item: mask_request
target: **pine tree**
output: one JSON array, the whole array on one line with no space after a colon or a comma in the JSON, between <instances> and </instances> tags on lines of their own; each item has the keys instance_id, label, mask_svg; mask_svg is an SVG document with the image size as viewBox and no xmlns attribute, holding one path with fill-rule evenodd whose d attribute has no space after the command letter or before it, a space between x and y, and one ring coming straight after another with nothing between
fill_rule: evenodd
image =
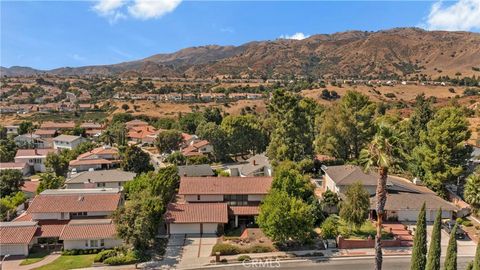
<instances>
[{"instance_id":1,"label":"pine tree","mask_svg":"<svg viewBox=\"0 0 480 270\"><path fill-rule=\"evenodd\" d=\"M480 241L477 245L475 257L473 264L473 270L480 270Z\"/></svg>"},{"instance_id":2,"label":"pine tree","mask_svg":"<svg viewBox=\"0 0 480 270\"><path fill-rule=\"evenodd\" d=\"M447 252L444 265L444 269L447 270L457 270L457 248L456 235L458 223L457 225L456 223L450 234L450 237L447 249Z\"/></svg>"},{"instance_id":3,"label":"pine tree","mask_svg":"<svg viewBox=\"0 0 480 270\"><path fill-rule=\"evenodd\" d=\"M440 208L437 213L436 218L434 222L431 241L430 246L428 253L428 257L427 261L426 270L440 270L441 243L441 227L442 209Z\"/></svg>"},{"instance_id":4,"label":"pine tree","mask_svg":"<svg viewBox=\"0 0 480 270\"><path fill-rule=\"evenodd\" d=\"M416 230L414 238L413 248L411 262L411 270L421 270L425 269L426 261L427 248L426 231L426 222L425 201L418 216L416 226Z\"/></svg>"}]
</instances>

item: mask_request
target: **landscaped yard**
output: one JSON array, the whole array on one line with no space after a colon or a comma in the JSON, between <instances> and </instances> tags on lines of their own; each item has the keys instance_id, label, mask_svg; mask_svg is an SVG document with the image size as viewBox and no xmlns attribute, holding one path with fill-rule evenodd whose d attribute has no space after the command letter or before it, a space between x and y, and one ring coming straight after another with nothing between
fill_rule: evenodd
<instances>
[{"instance_id":1,"label":"landscaped yard","mask_svg":"<svg viewBox=\"0 0 480 270\"><path fill-rule=\"evenodd\" d=\"M339 225L339 233L344 237L350 239L367 239L369 235L373 238L374 238L376 234L376 228L374 224L370 221L366 221L359 229L352 228L344 221L340 218ZM393 239L393 235L383 230L382 233L382 239Z\"/></svg>"},{"instance_id":2,"label":"landscaped yard","mask_svg":"<svg viewBox=\"0 0 480 270\"><path fill-rule=\"evenodd\" d=\"M35 263L40 261L44 259L50 252L46 250L42 249L31 250L27 258L20 263L20 265L27 265Z\"/></svg>"},{"instance_id":3,"label":"landscaped yard","mask_svg":"<svg viewBox=\"0 0 480 270\"><path fill-rule=\"evenodd\" d=\"M63 255L51 263L41 267L34 269L37 270L65 270L79 268L84 268L92 266L94 260L95 254L89 254L85 255Z\"/></svg>"}]
</instances>

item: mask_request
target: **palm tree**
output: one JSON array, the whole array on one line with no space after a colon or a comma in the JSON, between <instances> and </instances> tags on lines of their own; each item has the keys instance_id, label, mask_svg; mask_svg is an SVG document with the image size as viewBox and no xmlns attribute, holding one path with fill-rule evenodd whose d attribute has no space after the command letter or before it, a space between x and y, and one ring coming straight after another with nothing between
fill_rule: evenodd
<instances>
[{"instance_id":1,"label":"palm tree","mask_svg":"<svg viewBox=\"0 0 480 270\"><path fill-rule=\"evenodd\" d=\"M384 209L387 198L386 184L389 170L395 168L399 168L402 163L403 152L401 147L401 143L397 131L385 123L379 123L377 127L376 133L366 149L362 150L360 157L360 161L364 166L365 170L369 170L374 167L378 170L379 177L377 181L376 196L376 210L377 218L375 244L375 270L381 270L383 261L381 241L382 233L382 223L384 215Z\"/></svg>"},{"instance_id":2,"label":"palm tree","mask_svg":"<svg viewBox=\"0 0 480 270\"><path fill-rule=\"evenodd\" d=\"M100 138L101 140L102 141L108 145L112 146L115 140L115 136L114 135L110 129L107 129L103 131Z\"/></svg>"}]
</instances>

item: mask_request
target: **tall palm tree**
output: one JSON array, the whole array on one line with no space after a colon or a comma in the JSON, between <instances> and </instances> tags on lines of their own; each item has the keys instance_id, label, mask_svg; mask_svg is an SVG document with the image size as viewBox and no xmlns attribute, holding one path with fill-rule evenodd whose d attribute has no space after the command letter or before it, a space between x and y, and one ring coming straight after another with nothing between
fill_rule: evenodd
<instances>
[{"instance_id":1,"label":"tall palm tree","mask_svg":"<svg viewBox=\"0 0 480 270\"><path fill-rule=\"evenodd\" d=\"M398 133L393 127L385 123L379 123L377 126L377 130L372 140L368 145L366 149L362 150L360 157L360 161L364 166L365 170L369 170L375 167L378 171L379 177L377 181L376 196L376 212L377 216L375 244L375 270L381 270L383 260L381 240L382 234L382 223L384 216L384 209L387 198L387 193L386 186L388 174L390 169L399 168L402 163L403 153Z\"/></svg>"},{"instance_id":2,"label":"tall palm tree","mask_svg":"<svg viewBox=\"0 0 480 270\"><path fill-rule=\"evenodd\" d=\"M100 138L103 142L110 146L112 146L115 140L115 136L114 135L110 129L107 129L103 131Z\"/></svg>"}]
</instances>

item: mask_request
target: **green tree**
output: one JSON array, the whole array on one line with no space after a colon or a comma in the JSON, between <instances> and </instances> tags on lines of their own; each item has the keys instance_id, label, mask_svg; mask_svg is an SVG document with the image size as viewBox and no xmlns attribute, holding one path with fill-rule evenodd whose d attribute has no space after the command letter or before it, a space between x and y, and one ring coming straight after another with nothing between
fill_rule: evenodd
<instances>
[{"instance_id":1,"label":"green tree","mask_svg":"<svg viewBox=\"0 0 480 270\"><path fill-rule=\"evenodd\" d=\"M200 113L192 112L194 113L189 113L181 116L179 119L179 126L181 130L185 132L190 134L194 134L197 129L198 125L204 121L205 121L202 114Z\"/></svg>"},{"instance_id":2,"label":"green tree","mask_svg":"<svg viewBox=\"0 0 480 270\"><path fill-rule=\"evenodd\" d=\"M145 173L140 174L131 181L125 184L124 189L129 199L135 199L137 194L140 194L144 191L148 192L148 195L153 196L160 196L165 204L171 200L175 193L175 191L179 184L180 178L178 175L177 168L176 166L169 166L164 168L160 168L156 174L152 171Z\"/></svg>"},{"instance_id":3,"label":"green tree","mask_svg":"<svg viewBox=\"0 0 480 270\"><path fill-rule=\"evenodd\" d=\"M370 205L370 196L368 192L363 186L360 182L356 182L348 187L345 193L345 199L341 202L340 213L340 217L348 223L357 229L363 224L364 224L368 216Z\"/></svg>"},{"instance_id":4,"label":"green tree","mask_svg":"<svg viewBox=\"0 0 480 270\"><path fill-rule=\"evenodd\" d=\"M231 154L239 154L260 153L266 150L267 139L260 122L256 116L252 115L243 115L235 116L229 115L222 120L221 128L226 134L229 142L232 142L229 148Z\"/></svg>"},{"instance_id":5,"label":"green tree","mask_svg":"<svg viewBox=\"0 0 480 270\"><path fill-rule=\"evenodd\" d=\"M30 121L22 121L19 126L18 133L20 135L28 133L32 133L35 128L33 123Z\"/></svg>"},{"instance_id":6,"label":"green tree","mask_svg":"<svg viewBox=\"0 0 480 270\"><path fill-rule=\"evenodd\" d=\"M131 114L127 113L117 113L113 115L112 120L112 124L119 123L125 123L134 119L134 118Z\"/></svg>"},{"instance_id":7,"label":"green tree","mask_svg":"<svg viewBox=\"0 0 480 270\"><path fill-rule=\"evenodd\" d=\"M110 146L112 146L115 141L115 135L111 129L105 129L100 136L100 141Z\"/></svg>"},{"instance_id":8,"label":"green tree","mask_svg":"<svg viewBox=\"0 0 480 270\"><path fill-rule=\"evenodd\" d=\"M65 156L67 156L67 154L65 154L69 151L67 149L65 153L59 153L59 154L51 152L47 154L45 162L45 167L46 167L48 171L53 172L58 176L66 176L68 169L70 158Z\"/></svg>"},{"instance_id":9,"label":"green tree","mask_svg":"<svg viewBox=\"0 0 480 270\"><path fill-rule=\"evenodd\" d=\"M150 161L150 156L138 147L133 145L129 145L125 150L121 164L121 167L126 171L131 171L136 173L140 173L150 171L154 169Z\"/></svg>"},{"instance_id":10,"label":"green tree","mask_svg":"<svg viewBox=\"0 0 480 270\"><path fill-rule=\"evenodd\" d=\"M440 195L445 197L446 195L444 187L445 183L456 180L464 171L463 167L470 156L471 149L464 144L470 138L470 134L468 122L461 108L447 107L439 110L428 124L426 132L422 132L420 138L420 145L415 148L413 152L413 158L417 165L421 170L420 176L426 182L427 186L434 190Z\"/></svg>"},{"instance_id":11,"label":"green tree","mask_svg":"<svg viewBox=\"0 0 480 270\"><path fill-rule=\"evenodd\" d=\"M65 178L62 176L58 176L56 175L52 172L46 172L48 173L44 173L40 174L40 181L39 185L36 190L37 194L39 194L45 190L48 189L58 189L62 187L65 183Z\"/></svg>"},{"instance_id":12,"label":"green tree","mask_svg":"<svg viewBox=\"0 0 480 270\"><path fill-rule=\"evenodd\" d=\"M473 270L480 270L480 242L476 244L478 245L477 246L475 256L473 263Z\"/></svg>"},{"instance_id":13,"label":"green tree","mask_svg":"<svg viewBox=\"0 0 480 270\"><path fill-rule=\"evenodd\" d=\"M186 165L187 161L187 159L181 152L177 151L169 155L165 159L165 161L171 164L179 166Z\"/></svg>"},{"instance_id":14,"label":"green tree","mask_svg":"<svg viewBox=\"0 0 480 270\"><path fill-rule=\"evenodd\" d=\"M322 197L321 206L323 211L330 214L338 211L338 207L340 202L340 199L338 195L330 190L326 190L322 195Z\"/></svg>"},{"instance_id":15,"label":"green tree","mask_svg":"<svg viewBox=\"0 0 480 270\"><path fill-rule=\"evenodd\" d=\"M366 149L362 150L360 159L366 170L368 170L373 167L377 168L379 176L377 181L376 196L376 212L377 216L376 229L377 231L375 239L375 270L382 270L383 257L381 244L382 230L382 223L384 216L384 209L387 198L386 184L389 170L403 166L403 157L404 157L401 146L401 142L399 138L398 133L394 128L384 123L378 123L376 132L372 140L368 145Z\"/></svg>"},{"instance_id":16,"label":"green tree","mask_svg":"<svg viewBox=\"0 0 480 270\"><path fill-rule=\"evenodd\" d=\"M226 160L230 152L229 149L229 143L226 132L222 129L216 124L212 122L207 122L199 125L197 129L196 134L201 138L206 140L210 142L213 147L214 151L213 155L215 160L219 161Z\"/></svg>"},{"instance_id":17,"label":"green tree","mask_svg":"<svg viewBox=\"0 0 480 270\"><path fill-rule=\"evenodd\" d=\"M8 196L2 196L0 199L0 221L9 221L16 217L16 209L20 204L24 203L27 199L25 195L22 191L19 191L15 193Z\"/></svg>"},{"instance_id":18,"label":"green tree","mask_svg":"<svg viewBox=\"0 0 480 270\"><path fill-rule=\"evenodd\" d=\"M296 164L290 161L285 161L280 164L276 167L272 184L272 189L277 189L277 190L286 192L290 197L294 197L299 198L306 202L310 202L314 196L314 188L309 179L300 173Z\"/></svg>"},{"instance_id":19,"label":"green tree","mask_svg":"<svg viewBox=\"0 0 480 270\"><path fill-rule=\"evenodd\" d=\"M174 130L167 130L158 134L156 141L156 145L160 153L170 153L179 149L183 141L182 133L180 131Z\"/></svg>"},{"instance_id":20,"label":"green tree","mask_svg":"<svg viewBox=\"0 0 480 270\"><path fill-rule=\"evenodd\" d=\"M0 170L0 197L8 196L17 192L20 191L21 187L24 183L23 176L21 172L22 171L10 169L5 169L7 170Z\"/></svg>"},{"instance_id":21,"label":"green tree","mask_svg":"<svg viewBox=\"0 0 480 270\"><path fill-rule=\"evenodd\" d=\"M361 151L371 140L375 132L374 120L375 112L375 104L371 102L367 96L357 92L351 91L347 91L347 93L341 98L339 102L324 112L321 118L317 118L318 135L315 142L317 152L333 156L340 159L347 160L358 159Z\"/></svg>"},{"instance_id":22,"label":"green tree","mask_svg":"<svg viewBox=\"0 0 480 270\"><path fill-rule=\"evenodd\" d=\"M300 199L293 197L289 197L286 192L280 191L273 189L266 197L260 207L260 213L257 220L259 225L265 233L267 235L280 244L285 244L291 241L302 243L305 243L311 236L314 225L314 218L312 214L312 208Z\"/></svg>"},{"instance_id":23,"label":"green tree","mask_svg":"<svg viewBox=\"0 0 480 270\"><path fill-rule=\"evenodd\" d=\"M16 156L17 147L15 143L12 139L9 138L0 140L0 162L13 162L14 160L15 154Z\"/></svg>"},{"instance_id":24,"label":"green tree","mask_svg":"<svg viewBox=\"0 0 480 270\"><path fill-rule=\"evenodd\" d=\"M428 252L428 255L426 267L427 270L440 270L440 265L441 265L440 261L441 253L441 229L442 213L442 209L440 208L437 213L433 226L430 245Z\"/></svg>"},{"instance_id":25,"label":"green tree","mask_svg":"<svg viewBox=\"0 0 480 270\"><path fill-rule=\"evenodd\" d=\"M82 136L84 137L86 133L86 132L85 128L79 127L81 126L76 126L71 132L72 135L78 136Z\"/></svg>"},{"instance_id":26,"label":"green tree","mask_svg":"<svg viewBox=\"0 0 480 270\"><path fill-rule=\"evenodd\" d=\"M339 234L338 227L339 229L339 217L335 215L330 215L321 225L321 235L323 239L335 239Z\"/></svg>"},{"instance_id":27,"label":"green tree","mask_svg":"<svg viewBox=\"0 0 480 270\"><path fill-rule=\"evenodd\" d=\"M212 122L216 124L217 125L221 124L222 120L223 120L222 111L220 108L216 107L207 107L203 112L203 117L206 122Z\"/></svg>"},{"instance_id":28,"label":"green tree","mask_svg":"<svg viewBox=\"0 0 480 270\"><path fill-rule=\"evenodd\" d=\"M119 121L115 122L115 120L107 129L113 136L116 144L119 146L125 146L127 143L127 132L125 124L123 122Z\"/></svg>"},{"instance_id":29,"label":"green tree","mask_svg":"<svg viewBox=\"0 0 480 270\"><path fill-rule=\"evenodd\" d=\"M309 103L303 101L300 95L278 90L274 92L273 97L269 103L268 110L270 117L274 119L276 125L270 136L270 143L267 150L267 154L270 159L276 161L282 161L286 160L299 161L306 158L311 158L313 154L314 128L313 130L315 115L308 115L313 113L309 108Z\"/></svg>"},{"instance_id":30,"label":"green tree","mask_svg":"<svg viewBox=\"0 0 480 270\"><path fill-rule=\"evenodd\" d=\"M411 270L421 270L425 269L426 265L427 243L426 219L425 203L424 203L420 211L417 219L415 235L414 236L413 248L411 260Z\"/></svg>"},{"instance_id":31,"label":"green tree","mask_svg":"<svg viewBox=\"0 0 480 270\"><path fill-rule=\"evenodd\" d=\"M455 225L451 232L450 233L450 238L448 243L446 256L444 265L444 269L447 270L456 270L457 268L457 250L456 233L458 224L455 224Z\"/></svg>"},{"instance_id":32,"label":"green tree","mask_svg":"<svg viewBox=\"0 0 480 270\"><path fill-rule=\"evenodd\" d=\"M477 212L480 208L480 173L476 172L473 172L466 180L466 181L464 189L464 198L467 203L469 203Z\"/></svg>"},{"instance_id":33,"label":"green tree","mask_svg":"<svg viewBox=\"0 0 480 270\"><path fill-rule=\"evenodd\" d=\"M2 125L0 125L0 140L4 140L7 139L7 129Z\"/></svg>"}]
</instances>

